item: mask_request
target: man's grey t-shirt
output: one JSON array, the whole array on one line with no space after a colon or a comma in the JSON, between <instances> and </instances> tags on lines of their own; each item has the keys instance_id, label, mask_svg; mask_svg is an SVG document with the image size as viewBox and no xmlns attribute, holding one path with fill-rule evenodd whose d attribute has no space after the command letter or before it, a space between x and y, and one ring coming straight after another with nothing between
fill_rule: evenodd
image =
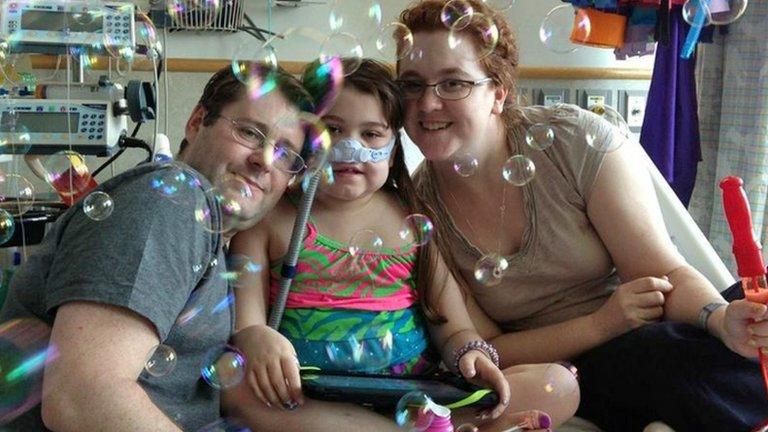
<instances>
[{"instance_id":1,"label":"man's grey t-shirt","mask_svg":"<svg viewBox=\"0 0 768 432\"><path fill-rule=\"evenodd\" d=\"M210 227L219 226L219 213L209 194L203 192L211 187L204 177L182 163L144 165L117 176L98 187L112 198L115 208L109 217L101 221L92 220L83 212L82 200L61 216L51 228L38 249L14 276L7 300L0 314L0 323L15 319L38 319L52 326L58 306L73 301L88 301L124 307L149 320L155 327L161 343L171 347L176 352L176 365L169 374L154 377L144 370L138 380L156 405L172 420L185 430L196 430L219 417L219 393L201 378L201 367L210 352L222 348L233 330L234 318L232 293L225 279L219 275L225 265L220 234ZM44 430L39 405L6 426L4 430ZM211 216L213 224L205 227L196 221L195 210Z\"/></svg>"}]
</instances>

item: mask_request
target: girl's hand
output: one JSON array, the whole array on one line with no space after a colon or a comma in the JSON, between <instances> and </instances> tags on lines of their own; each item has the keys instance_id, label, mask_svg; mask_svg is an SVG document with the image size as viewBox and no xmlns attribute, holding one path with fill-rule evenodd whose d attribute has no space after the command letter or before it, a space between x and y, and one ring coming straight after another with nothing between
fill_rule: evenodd
<instances>
[{"instance_id":1,"label":"girl's hand","mask_svg":"<svg viewBox=\"0 0 768 432\"><path fill-rule=\"evenodd\" d=\"M499 396L499 404L491 411L487 411L482 414L481 419L498 418L504 411L509 403L510 395L510 390L508 381L502 372L484 352L480 350L470 350L459 359L459 371L463 377L472 383L480 386L493 388Z\"/></svg>"},{"instance_id":2,"label":"girl's hand","mask_svg":"<svg viewBox=\"0 0 768 432\"><path fill-rule=\"evenodd\" d=\"M719 333L723 343L733 351L745 357L758 357L758 348L768 348L768 314L766 305L745 300L735 300L728 305L719 325L715 324L713 331L715 335ZM722 329L718 333L718 326Z\"/></svg>"},{"instance_id":3,"label":"girl's hand","mask_svg":"<svg viewBox=\"0 0 768 432\"><path fill-rule=\"evenodd\" d=\"M246 379L257 398L269 407L274 406L293 409L304 403L299 372L299 364L295 350L290 341L277 331L265 325L254 325L246 328L238 332L233 338L235 343L246 355Z\"/></svg>"},{"instance_id":4,"label":"girl's hand","mask_svg":"<svg viewBox=\"0 0 768 432\"><path fill-rule=\"evenodd\" d=\"M650 323L661 321L664 313L665 294L669 293L674 288L666 278L644 277L619 285L611 296L592 316L596 321L597 328L607 330L609 338L615 337Z\"/></svg>"}]
</instances>

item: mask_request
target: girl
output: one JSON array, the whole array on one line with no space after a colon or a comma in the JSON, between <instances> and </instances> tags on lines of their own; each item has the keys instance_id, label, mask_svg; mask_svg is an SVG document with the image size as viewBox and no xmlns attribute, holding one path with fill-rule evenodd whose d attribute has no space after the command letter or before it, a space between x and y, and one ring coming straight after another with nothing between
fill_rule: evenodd
<instances>
[{"instance_id":1,"label":"girl","mask_svg":"<svg viewBox=\"0 0 768 432\"><path fill-rule=\"evenodd\" d=\"M272 273L263 272L260 282L239 291L236 296L237 316L235 342L248 356L248 372L246 382L224 396L229 412L246 419L255 430L359 430L361 425L371 426L371 430L398 430L392 421L359 406L303 400L298 364L318 366L325 370L348 370L387 374L427 374L435 368L437 362L429 347L427 329L445 364L472 382L497 390L501 403L472 422L482 425L483 430L502 430L521 421L517 411L531 406L556 413L556 424L571 416L579 402L575 376L559 365L527 366L501 371L495 363L496 351L481 339L469 318L462 294L433 245L402 251L398 230L407 215L424 211L414 193L397 131L402 125L403 112L397 88L387 67L375 61L366 59L346 80L331 110L323 118L335 143L329 158L335 182L320 186L279 332L265 326L269 300L275 296L280 260L286 252L296 212L295 200L284 198L258 226L233 238L231 253L247 254L256 262L270 263ZM382 250L367 251L350 260L350 247L344 241L371 231L381 236ZM555 400L555 394L548 395L536 378L546 371L563 400ZM291 414L270 407L294 408L304 405ZM462 421L461 413L454 413L454 422ZM515 388L515 399L510 399L510 385ZM343 61L347 70L352 62Z\"/></svg>"}]
</instances>

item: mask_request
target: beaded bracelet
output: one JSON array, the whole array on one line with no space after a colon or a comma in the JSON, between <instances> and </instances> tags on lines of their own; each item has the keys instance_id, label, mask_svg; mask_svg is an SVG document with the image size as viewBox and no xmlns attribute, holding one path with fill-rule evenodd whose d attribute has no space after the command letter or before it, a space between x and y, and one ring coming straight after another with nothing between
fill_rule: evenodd
<instances>
[{"instance_id":1,"label":"beaded bracelet","mask_svg":"<svg viewBox=\"0 0 768 432\"><path fill-rule=\"evenodd\" d=\"M473 340L456 349L453 354L454 360L454 370L459 371L459 362L462 356L472 350L481 350L490 358L497 367L499 366L499 356L497 350L489 343L483 340Z\"/></svg>"}]
</instances>

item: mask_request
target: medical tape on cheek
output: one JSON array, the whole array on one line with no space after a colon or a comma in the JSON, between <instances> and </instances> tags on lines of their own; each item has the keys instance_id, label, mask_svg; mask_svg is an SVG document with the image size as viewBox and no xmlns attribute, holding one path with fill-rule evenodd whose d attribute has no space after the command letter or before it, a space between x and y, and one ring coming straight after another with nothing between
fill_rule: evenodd
<instances>
[{"instance_id":1,"label":"medical tape on cheek","mask_svg":"<svg viewBox=\"0 0 768 432\"><path fill-rule=\"evenodd\" d=\"M386 160L390 157L396 141L394 135L386 146L380 149L371 149L366 147L358 140L351 138L343 138L333 146L329 155L328 161L334 163L377 163L381 161Z\"/></svg>"}]
</instances>

